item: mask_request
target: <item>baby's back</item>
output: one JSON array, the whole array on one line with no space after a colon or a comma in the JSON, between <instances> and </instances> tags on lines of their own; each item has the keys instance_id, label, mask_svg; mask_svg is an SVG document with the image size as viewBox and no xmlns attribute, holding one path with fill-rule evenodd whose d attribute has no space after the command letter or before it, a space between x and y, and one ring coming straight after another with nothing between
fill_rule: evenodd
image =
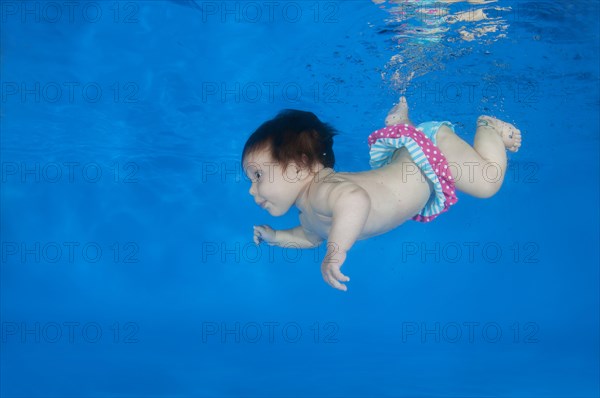
<instances>
[{"instance_id":1,"label":"baby's back","mask_svg":"<svg viewBox=\"0 0 600 398\"><path fill-rule=\"evenodd\" d=\"M369 194L371 206L365 226L358 239L364 239L384 233L398 226L414 216L424 207L432 193L433 188L428 180L412 160L406 149L402 148L395 153L392 163L381 168L355 173L339 172L325 178L321 183L337 183L345 181L351 182L361 187ZM324 216L319 214L304 214L301 219L303 226L322 236L327 235L331 226L331 217Z\"/></svg>"}]
</instances>

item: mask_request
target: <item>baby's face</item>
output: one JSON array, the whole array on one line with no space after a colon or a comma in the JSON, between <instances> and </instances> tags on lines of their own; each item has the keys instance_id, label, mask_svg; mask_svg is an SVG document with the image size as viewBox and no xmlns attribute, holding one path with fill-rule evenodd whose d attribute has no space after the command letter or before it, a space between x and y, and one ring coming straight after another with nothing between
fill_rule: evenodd
<instances>
[{"instance_id":1,"label":"baby's face","mask_svg":"<svg viewBox=\"0 0 600 398\"><path fill-rule=\"evenodd\" d=\"M290 164L285 171L283 167L272 158L268 150L263 150L248 154L244 160L243 166L246 174L252 183L249 192L253 197L257 205L265 209L273 216L279 216L285 214L295 202L303 186L299 179L299 174L296 172L298 168L294 163Z\"/></svg>"}]
</instances>

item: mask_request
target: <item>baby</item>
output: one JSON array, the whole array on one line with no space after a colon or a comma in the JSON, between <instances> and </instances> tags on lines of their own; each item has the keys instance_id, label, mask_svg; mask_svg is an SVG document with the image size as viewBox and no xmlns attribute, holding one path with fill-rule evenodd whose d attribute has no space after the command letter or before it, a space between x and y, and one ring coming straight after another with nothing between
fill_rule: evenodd
<instances>
[{"instance_id":1,"label":"baby","mask_svg":"<svg viewBox=\"0 0 600 398\"><path fill-rule=\"evenodd\" d=\"M285 110L259 127L246 142L242 156L243 168L252 182L249 192L257 204L274 216L283 216L294 204L299 210L300 225L294 228L276 231L266 225L254 226L254 242L286 247L315 248L327 239L327 251L321 266L323 279L334 288L346 291L349 278L340 271L347 253L356 241L382 234L397 227L409 219L424 222L432 221L457 201L456 190L481 198L490 198L501 188L506 171L507 162L506 151L516 152L521 145L521 132L512 125L488 116L479 116L473 147L456 135L450 122L427 122L416 127L409 121L407 101L403 96L397 105L391 109L385 121L386 127L372 133L368 138L371 170L354 173L333 171L335 157L332 149L335 130L329 125L320 121L312 112ZM453 178L452 167L459 173L474 169L479 172L469 173L469 178ZM480 170L497 170L486 174Z\"/></svg>"}]
</instances>

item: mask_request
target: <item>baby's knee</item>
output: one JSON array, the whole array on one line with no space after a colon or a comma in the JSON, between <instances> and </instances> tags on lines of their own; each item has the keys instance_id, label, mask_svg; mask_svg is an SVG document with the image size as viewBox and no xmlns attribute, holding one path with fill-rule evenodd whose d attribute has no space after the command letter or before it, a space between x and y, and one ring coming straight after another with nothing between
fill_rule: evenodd
<instances>
[{"instance_id":1,"label":"baby's knee","mask_svg":"<svg viewBox=\"0 0 600 398\"><path fill-rule=\"evenodd\" d=\"M502 183L501 181L481 181L477 184L477 188L474 196L478 197L483 199L490 198L496 194L500 190Z\"/></svg>"}]
</instances>

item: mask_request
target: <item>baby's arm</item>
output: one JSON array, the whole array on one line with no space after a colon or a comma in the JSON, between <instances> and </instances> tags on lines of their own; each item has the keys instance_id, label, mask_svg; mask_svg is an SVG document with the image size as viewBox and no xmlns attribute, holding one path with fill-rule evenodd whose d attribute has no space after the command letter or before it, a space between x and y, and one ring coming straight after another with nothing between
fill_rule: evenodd
<instances>
[{"instance_id":1,"label":"baby's arm","mask_svg":"<svg viewBox=\"0 0 600 398\"><path fill-rule=\"evenodd\" d=\"M355 184L348 183L333 184L327 195L326 202L332 214L332 226L328 237L327 252L322 264L321 269L324 280L333 287L346 292L347 287L339 282L347 282L351 280L339 270L346 259L346 253L352 246L360 235L368 218L371 206L371 201L367 191Z\"/></svg>"},{"instance_id":2,"label":"baby's arm","mask_svg":"<svg viewBox=\"0 0 600 398\"><path fill-rule=\"evenodd\" d=\"M335 182L321 185L319 190L315 194L312 205L319 208L320 213L331 217L331 227L327 238L328 246L335 250L346 252L350 249L356 240L361 234L371 210L371 198L366 190L354 183L347 181L337 181L331 180Z\"/></svg>"},{"instance_id":3,"label":"baby's arm","mask_svg":"<svg viewBox=\"0 0 600 398\"><path fill-rule=\"evenodd\" d=\"M362 231L367 220L371 205L369 195L364 189L352 184L347 185L343 184L339 184L330 194L328 198L328 204L332 211L332 224L328 239L328 245L335 246L335 250L345 252L351 248Z\"/></svg>"},{"instance_id":4,"label":"baby's arm","mask_svg":"<svg viewBox=\"0 0 600 398\"><path fill-rule=\"evenodd\" d=\"M254 241L258 244L263 241L270 245L275 245L283 247L306 248L313 248L318 246L322 243L322 239L316 235L308 234L301 225L294 228L285 230L274 230L266 225L254 226Z\"/></svg>"},{"instance_id":5,"label":"baby's arm","mask_svg":"<svg viewBox=\"0 0 600 398\"><path fill-rule=\"evenodd\" d=\"M286 247L313 248L318 246L322 243L323 239L315 235L307 234L304 228L301 225L294 228L285 230L280 230L276 231L276 239L279 243L278 242L279 246Z\"/></svg>"}]
</instances>

